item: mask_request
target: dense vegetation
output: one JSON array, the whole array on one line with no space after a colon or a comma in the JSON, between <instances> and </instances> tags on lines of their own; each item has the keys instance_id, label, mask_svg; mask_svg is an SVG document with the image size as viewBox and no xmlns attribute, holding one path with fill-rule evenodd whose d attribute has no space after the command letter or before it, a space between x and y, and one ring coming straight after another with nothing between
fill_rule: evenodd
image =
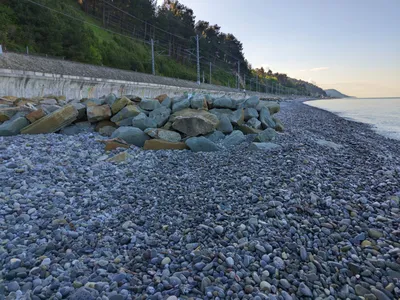
<instances>
[{"instance_id":1,"label":"dense vegetation","mask_svg":"<svg viewBox=\"0 0 400 300\"><path fill-rule=\"evenodd\" d=\"M195 22L194 11L177 1L166 0L162 6L157 6L155 0L68 0L64 1L50 0L0 0L0 43L9 51L24 51L28 45L30 53L36 53L64 57L71 60L148 73L152 73L150 40L154 39L156 56L156 73L160 75L196 81L196 35L199 35L202 74L201 79L210 82L209 69L212 64L212 83L236 87L238 64L240 64L241 83L246 77L246 89L265 91L308 94L317 93L324 95L324 91L308 83L288 78L286 74L274 73L270 70L266 72L262 69L253 69L244 56L242 43L232 34L227 34L220 31L220 26L204 21Z\"/></svg>"}]
</instances>

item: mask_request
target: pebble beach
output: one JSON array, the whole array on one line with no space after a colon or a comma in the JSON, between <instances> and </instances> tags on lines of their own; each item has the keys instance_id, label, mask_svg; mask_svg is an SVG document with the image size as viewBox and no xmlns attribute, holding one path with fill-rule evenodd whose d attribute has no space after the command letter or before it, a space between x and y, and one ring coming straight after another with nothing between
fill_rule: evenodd
<instances>
[{"instance_id":1,"label":"pebble beach","mask_svg":"<svg viewBox=\"0 0 400 300\"><path fill-rule=\"evenodd\" d=\"M129 159L122 163L108 162L108 158L127 149L105 152L98 133L19 135L0 138L0 299L70 299L74 300L183 299L400 299L400 142L378 135L367 125L345 120L331 113L305 105L299 101L281 102L281 111L278 115L286 129L278 134L274 142L282 147L268 151L253 151L248 140L235 148L212 152L171 151L144 151L134 146L128 149Z\"/></svg>"}]
</instances>

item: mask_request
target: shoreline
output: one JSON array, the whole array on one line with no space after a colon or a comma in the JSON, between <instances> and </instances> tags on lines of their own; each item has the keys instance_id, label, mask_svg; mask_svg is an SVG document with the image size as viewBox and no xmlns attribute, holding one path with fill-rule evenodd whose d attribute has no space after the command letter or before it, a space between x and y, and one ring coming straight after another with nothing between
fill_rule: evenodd
<instances>
[{"instance_id":1,"label":"shoreline","mask_svg":"<svg viewBox=\"0 0 400 300\"><path fill-rule=\"evenodd\" d=\"M0 238L7 247L0 247L0 264L5 275L0 285L6 296L27 290L44 298L54 296L58 299L85 295L88 300L103 297L119 299L175 299L186 296L195 299L256 297L263 299L282 297L286 299L345 299L368 295L369 299L391 299L400 297L399 231L400 219L400 141L390 140L374 132L367 124L350 121L324 110L309 106L299 101L280 101L281 111L278 115L287 129L273 141L283 148L274 152L251 151L246 143L233 149L209 153L194 153L187 151L139 151L133 148L129 149L132 159L120 165L105 162L103 146L97 142L98 134L18 136L0 138Z\"/></svg>"},{"instance_id":2,"label":"shoreline","mask_svg":"<svg viewBox=\"0 0 400 300\"><path fill-rule=\"evenodd\" d=\"M395 141L400 141L400 133L396 132L389 131L382 129L379 128L377 124L363 122L348 116L342 115L347 113L345 112L336 112L332 111L328 110L330 109L317 107L310 104L306 104L305 102L311 101L326 100L328 99L311 99L313 100L308 100L301 102L311 107L322 110L328 112L329 112L345 120L357 123L368 125L370 128L372 130L379 135ZM389 99L398 99L396 98L386 98ZM369 98L372 99L376 99L374 98ZM330 99L333 100L335 99Z\"/></svg>"}]
</instances>

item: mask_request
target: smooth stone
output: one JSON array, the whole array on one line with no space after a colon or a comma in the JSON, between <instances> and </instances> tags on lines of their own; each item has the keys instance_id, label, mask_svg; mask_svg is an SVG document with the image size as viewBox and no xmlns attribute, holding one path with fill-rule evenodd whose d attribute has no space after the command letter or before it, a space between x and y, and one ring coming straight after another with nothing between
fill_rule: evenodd
<instances>
[{"instance_id":1,"label":"smooth stone","mask_svg":"<svg viewBox=\"0 0 400 300\"><path fill-rule=\"evenodd\" d=\"M193 152L212 152L221 150L219 146L218 146L210 140L204 137L194 137L187 139L185 143Z\"/></svg>"}]
</instances>

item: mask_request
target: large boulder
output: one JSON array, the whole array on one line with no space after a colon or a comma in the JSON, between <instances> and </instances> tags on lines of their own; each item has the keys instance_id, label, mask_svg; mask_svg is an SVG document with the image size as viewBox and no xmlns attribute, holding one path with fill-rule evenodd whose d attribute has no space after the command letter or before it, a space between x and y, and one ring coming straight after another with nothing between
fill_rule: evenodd
<instances>
[{"instance_id":1,"label":"large boulder","mask_svg":"<svg viewBox=\"0 0 400 300\"><path fill-rule=\"evenodd\" d=\"M78 111L77 121L78 120L82 120L86 118L87 116L86 110L86 106L79 102L72 102L71 105L73 105Z\"/></svg>"},{"instance_id":2,"label":"large boulder","mask_svg":"<svg viewBox=\"0 0 400 300\"><path fill-rule=\"evenodd\" d=\"M213 104L214 100L209 94L206 94L205 97L207 103L208 109L213 108Z\"/></svg>"},{"instance_id":3,"label":"large boulder","mask_svg":"<svg viewBox=\"0 0 400 300\"><path fill-rule=\"evenodd\" d=\"M96 106L88 106L87 109L87 117L89 122L93 123L109 119L111 116L111 109L109 105L105 104L106 105Z\"/></svg>"},{"instance_id":4,"label":"large boulder","mask_svg":"<svg viewBox=\"0 0 400 300\"><path fill-rule=\"evenodd\" d=\"M209 112L217 116L218 117L222 116L220 115L225 115L229 116L231 115L233 111L231 109L221 108L214 108L210 110L209 111Z\"/></svg>"},{"instance_id":5,"label":"large boulder","mask_svg":"<svg viewBox=\"0 0 400 300\"><path fill-rule=\"evenodd\" d=\"M149 113L149 117L156 121L157 127L161 127L165 125L167 122L169 118L172 110L166 107L161 107Z\"/></svg>"},{"instance_id":6,"label":"large boulder","mask_svg":"<svg viewBox=\"0 0 400 300\"><path fill-rule=\"evenodd\" d=\"M259 116L259 115L256 109L252 108L246 108L244 111L244 117L245 121L247 121L251 119L252 118L258 118Z\"/></svg>"},{"instance_id":7,"label":"large boulder","mask_svg":"<svg viewBox=\"0 0 400 300\"><path fill-rule=\"evenodd\" d=\"M238 126L237 125L237 129L241 131L242 133L247 134L257 134L261 132L261 130L253 128L245 124L242 125Z\"/></svg>"},{"instance_id":8,"label":"large boulder","mask_svg":"<svg viewBox=\"0 0 400 300\"><path fill-rule=\"evenodd\" d=\"M263 107L260 111L260 115L259 118L264 129L269 128L275 128L276 124L271 117L269 109L267 107Z\"/></svg>"},{"instance_id":9,"label":"large boulder","mask_svg":"<svg viewBox=\"0 0 400 300\"><path fill-rule=\"evenodd\" d=\"M229 116L231 123L236 126L238 125L242 125L244 122L244 109L239 109L237 110L232 112Z\"/></svg>"},{"instance_id":10,"label":"large boulder","mask_svg":"<svg viewBox=\"0 0 400 300\"><path fill-rule=\"evenodd\" d=\"M261 122L256 118L251 118L251 119L247 121L246 125L248 125L250 127L257 129L261 129Z\"/></svg>"},{"instance_id":11,"label":"large boulder","mask_svg":"<svg viewBox=\"0 0 400 300\"><path fill-rule=\"evenodd\" d=\"M10 119L17 113L18 109L18 108L15 107L9 108L10 107L0 108L0 122L4 122L9 120Z\"/></svg>"},{"instance_id":12,"label":"large boulder","mask_svg":"<svg viewBox=\"0 0 400 300\"><path fill-rule=\"evenodd\" d=\"M78 110L72 105L67 105L62 108L40 119L28 126L21 130L21 134L32 134L51 133L55 132L70 124L76 120L78 115Z\"/></svg>"},{"instance_id":13,"label":"large boulder","mask_svg":"<svg viewBox=\"0 0 400 300\"><path fill-rule=\"evenodd\" d=\"M66 135L75 135L81 133L88 132L92 132L94 128L93 129L94 124L93 126L90 122L87 122L83 121L85 122L80 122L73 124L70 125L61 129L60 133Z\"/></svg>"},{"instance_id":14,"label":"large boulder","mask_svg":"<svg viewBox=\"0 0 400 300\"><path fill-rule=\"evenodd\" d=\"M202 136L203 137L193 137L186 140L186 145L194 152L210 152L219 151L220 147L210 140Z\"/></svg>"},{"instance_id":15,"label":"large boulder","mask_svg":"<svg viewBox=\"0 0 400 300\"><path fill-rule=\"evenodd\" d=\"M42 108L35 110L27 114L25 117L31 123L33 123L38 120L44 117L46 114Z\"/></svg>"},{"instance_id":16,"label":"large boulder","mask_svg":"<svg viewBox=\"0 0 400 300\"><path fill-rule=\"evenodd\" d=\"M227 115L224 114L219 117L219 121L220 121L217 127L217 130L221 131L223 133L228 134L226 133L230 133L233 131L233 127L229 118Z\"/></svg>"},{"instance_id":17,"label":"large boulder","mask_svg":"<svg viewBox=\"0 0 400 300\"><path fill-rule=\"evenodd\" d=\"M120 138L127 142L129 144L131 144L139 147L143 147L146 140L150 139L151 138L140 129L139 128L123 126L124 127L120 127L116 130L115 130L111 136L111 138Z\"/></svg>"},{"instance_id":18,"label":"large boulder","mask_svg":"<svg viewBox=\"0 0 400 300\"><path fill-rule=\"evenodd\" d=\"M50 114L57 111L62 108L61 106L57 105L41 105L36 108L41 108L47 113L45 114ZM78 114L79 116L79 113Z\"/></svg>"},{"instance_id":19,"label":"large boulder","mask_svg":"<svg viewBox=\"0 0 400 300\"><path fill-rule=\"evenodd\" d=\"M7 121L0 125L0 136L9 136L16 135L20 133L22 129L29 125L29 121L24 117L18 116L16 116Z\"/></svg>"},{"instance_id":20,"label":"large boulder","mask_svg":"<svg viewBox=\"0 0 400 300\"><path fill-rule=\"evenodd\" d=\"M206 135L206 139L207 138L213 142L215 143L220 141L224 139L225 138L225 134L220 131L217 130L210 134Z\"/></svg>"},{"instance_id":21,"label":"large boulder","mask_svg":"<svg viewBox=\"0 0 400 300\"><path fill-rule=\"evenodd\" d=\"M253 96L249 98L244 101L243 106L245 108L256 108L257 106L260 102L260 100L258 96Z\"/></svg>"},{"instance_id":22,"label":"large boulder","mask_svg":"<svg viewBox=\"0 0 400 300\"><path fill-rule=\"evenodd\" d=\"M170 119L172 123L172 127L176 130L185 134L189 136L193 136L204 135L211 132L215 130L219 123L219 119L214 115L206 111L202 110L186 109L173 114Z\"/></svg>"},{"instance_id":23,"label":"large boulder","mask_svg":"<svg viewBox=\"0 0 400 300\"><path fill-rule=\"evenodd\" d=\"M268 128L258 134L255 139L256 142L269 142L275 140L276 136L276 132L275 130L271 128Z\"/></svg>"},{"instance_id":24,"label":"large boulder","mask_svg":"<svg viewBox=\"0 0 400 300\"><path fill-rule=\"evenodd\" d=\"M142 113L140 113L140 114L133 118L132 121L132 126L138 128L142 130L144 130L148 128L156 128L157 126L157 124L155 120L146 116L146 114Z\"/></svg>"},{"instance_id":25,"label":"large boulder","mask_svg":"<svg viewBox=\"0 0 400 300\"><path fill-rule=\"evenodd\" d=\"M105 120L101 121L96 124L95 131L98 132L99 132L101 128L106 127L112 127L116 128L118 126L113 122L112 122L109 120Z\"/></svg>"},{"instance_id":26,"label":"large boulder","mask_svg":"<svg viewBox=\"0 0 400 300\"><path fill-rule=\"evenodd\" d=\"M223 145L226 147L230 147L235 146L240 144L246 140L246 138L242 132L238 130L234 130L230 135L226 136L224 140L223 141Z\"/></svg>"},{"instance_id":27,"label":"large boulder","mask_svg":"<svg viewBox=\"0 0 400 300\"><path fill-rule=\"evenodd\" d=\"M157 100L161 103L166 99L168 98L168 95L166 94L162 94L154 98Z\"/></svg>"},{"instance_id":28,"label":"large boulder","mask_svg":"<svg viewBox=\"0 0 400 300\"><path fill-rule=\"evenodd\" d=\"M172 107L172 112L174 112L174 113L190 107L190 99L186 98L185 99L174 102L176 101L174 100Z\"/></svg>"},{"instance_id":29,"label":"large boulder","mask_svg":"<svg viewBox=\"0 0 400 300\"><path fill-rule=\"evenodd\" d=\"M270 112L271 116L272 115L279 112L280 110L280 104L278 102L272 101L261 101L261 102L263 106L268 108Z\"/></svg>"},{"instance_id":30,"label":"large boulder","mask_svg":"<svg viewBox=\"0 0 400 300\"><path fill-rule=\"evenodd\" d=\"M83 104L88 107L91 106L100 106L104 104L105 104L105 98L91 98L83 100ZM42 104L46 104L53 105L49 103L44 103ZM54 103L52 104L56 104L58 103Z\"/></svg>"},{"instance_id":31,"label":"large boulder","mask_svg":"<svg viewBox=\"0 0 400 300\"><path fill-rule=\"evenodd\" d=\"M153 139L151 140L147 140L144 145L143 149L146 150L183 150L188 149L187 145L183 142L171 142L159 139Z\"/></svg>"},{"instance_id":32,"label":"large boulder","mask_svg":"<svg viewBox=\"0 0 400 300\"><path fill-rule=\"evenodd\" d=\"M120 111L125 107L133 103L132 102L132 101L126 97L125 96L121 98L120 98L113 102L113 103L111 106L111 110L113 115L117 114Z\"/></svg>"},{"instance_id":33,"label":"large boulder","mask_svg":"<svg viewBox=\"0 0 400 300\"><path fill-rule=\"evenodd\" d=\"M115 127L111 126L103 126L105 127L101 127L98 132L99 132L100 135L104 136L111 137L111 136L116 129Z\"/></svg>"},{"instance_id":34,"label":"large boulder","mask_svg":"<svg viewBox=\"0 0 400 300\"><path fill-rule=\"evenodd\" d=\"M124 108L111 118L111 121L119 125L118 123L122 120L132 118L138 115L142 112L139 108L138 106L134 105L127 105L129 106L125 106ZM129 120L131 121L133 119Z\"/></svg>"},{"instance_id":35,"label":"large boulder","mask_svg":"<svg viewBox=\"0 0 400 300\"><path fill-rule=\"evenodd\" d=\"M190 107L194 109L201 109L208 110L208 107L206 98L204 94L198 94L196 95L190 99Z\"/></svg>"},{"instance_id":36,"label":"large boulder","mask_svg":"<svg viewBox=\"0 0 400 300\"><path fill-rule=\"evenodd\" d=\"M213 107L218 108L224 108L235 109L236 107L236 103L233 99L225 97L220 97L222 98L218 98L213 101Z\"/></svg>"},{"instance_id":37,"label":"large boulder","mask_svg":"<svg viewBox=\"0 0 400 300\"><path fill-rule=\"evenodd\" d=\"M283 123L278 119L279 118L273 117L273 120L275 123L276 124L274 128L275 128L275 130L279 132L283 132L284 131L284 127Z\"/></svg>"},{"instance_id":38,"label":"large boulder","mask_svg":"<svg viewBox=\"0 0 400 300\"><path fill-rule=\"evenodd\" d=\"M111 93L105 97L105 103L109 105L110 106L112 106L117 100L117 96L113 93Z\"/></svg>"},{"instance_id":39,"label":"large boulder","mask_svg":"<svg viewBox=\"0 0 400 300\"><path fill-rule=\"evenodd\" d=\"M163 107L170 108L172 107L172 99L168 97L166 98L161 102L161 106Z\"/></svg>"},{"instance_id":40,"label":"large boulder","mask_svg":"<svg viewBox=\"0 0 400 300\"><path fill-rule=\"evenodd\" d=\"M161 105L159 101L155 99L144 99L139 103L140 108L148 111L152 111L160 107L161 107Z\"/></svg>"},{"instance_id":41,"label":"large boulder","mask_svg":"<svg viewBox=\"0 0 400 300\"><path fill-rule=\"evenodd\" d=\"M51 105L58 105L58 103L56 99L42 99L41 101L40 99L40 104Z\"/></svg>"},{"instance_id":42,"label":"large boulder","mask_svg":"<svg viewBox=\"0 0 400 300\"><path fill-rule=\"evenodd\" d=\"M118 121L117 120L116 125L120 127L125 126L132 126L132 122L134 117L130 117L125 119L124 119L120 121Z\"/></svg>"},{"instance_id":43,"label":"large boulder","mask_svg":"<svg viewBox=\"0 0 400 300\"><path fill-rule=\"evenodd\" d=\"M273 151L278 151L282 149L283 148L279 145L269 142L264 142L260 143L254 142L250 145L249 149L252 150Z\"/></svg>"},{"instance_id":44,"label":"large boulder","mask_svg":"<svg viewBox=\"0 0 400 300\"><path fill-rule=\"evenodd\" d=\"M161 139L170 142L177 142L181 141L181 135L177 132L163 129L149 128L144 131L144 132L151 137L155 139Z\"/></svg>"}]
</instances>

